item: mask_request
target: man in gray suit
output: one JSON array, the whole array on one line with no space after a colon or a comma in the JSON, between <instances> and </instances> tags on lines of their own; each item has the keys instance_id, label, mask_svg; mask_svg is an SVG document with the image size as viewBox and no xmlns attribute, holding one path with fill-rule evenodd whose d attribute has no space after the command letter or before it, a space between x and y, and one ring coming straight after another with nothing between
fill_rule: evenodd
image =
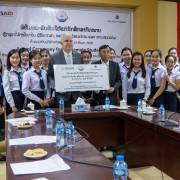
<instances>
[{"instance_id":1,"label":"man in gray suit","mask_svg":"<svg viewBox=\"0 0 180 180\"><path fill-rule=\"evenodd\" d=\"M61 41L62 49L59 51L51 55L48 70L48 78L50 82L52 90L53 89L55 88L54 71L53 65L56 64L82 64L83 62L83 60L82 55L73 50L73 35L68 33L63 33L61 36ZM56 92L55 95L55 107L59 107L59 98L61 97L63 98L65 103L65 107L70 107L72 103L73 105L79 96L80 97L81 97L81 93L79 91L76 91L72 92ZM63 87L63 84L62 85Z\"/></svg>"},{"instance_id":2,"label":"man in gray suit","mask_svg":"<svg viewBox=\"0 0 180 180\"><path fill-rule=\"evenodd\" d=\"M105 103L105 99L107 94L108 95L110 99L110 104L113 105L117 105L117 91L121 85L121 79L119 73L119 66L117 62L111 61L110 60L110 47L107 45L101 45L99 49L99 55L101 58L101 60L99 60L91 64L103 64L107 66L107 72L109 76L109 82L110 88L107 90L95 91L95 93L93 95L94 99L99 102L99 105L104 105Z\"/></svg>"}]
</instances>

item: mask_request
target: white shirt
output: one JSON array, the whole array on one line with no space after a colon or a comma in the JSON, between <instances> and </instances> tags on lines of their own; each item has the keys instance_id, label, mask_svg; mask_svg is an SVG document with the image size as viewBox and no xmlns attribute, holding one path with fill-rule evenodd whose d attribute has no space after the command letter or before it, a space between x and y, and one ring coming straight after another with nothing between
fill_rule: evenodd
<instances>
[{"instance_id":1,"label":"white shirt","mask_svg":"<svg viewBox=\"0 0 180 180\"><path fill-rule=\"evenodd\" d=\"M180 80L180 72L174 69L168 74L170 75L168 75L172 82L175 83L176 80ZM164 90L170 92L174 92L177 90L173 89L169 84L167 87L168 88Z\"/></svg>"},{"instance_id":2,"label":"white shirt","mask_svg":"<svg viewBox=\"0 0 180 180\"><path fill-rule=\"evenodd\" d=\"M11 107L15 105L13 97L11 93L13 91L20 91L19 81L18 80L18 75L13 71L15 71L13 67L11 67L10 71L6 69L4 70L2 78L3 82L4 93L7 101L10 105ZM25 70L23 70L19 67L18 71L16 72L21 72L21 78L22 78L24 71Z\"/></svg>"},{"instance_id":3,"label":"white shirt","mask_svg":"<svg viewBox=\"0 0 180 180\"><path fill-rule=\"evenodd\" d=\"M149 75L146 71L146 76L144 79L142 76L142 70L140 70L140 71L137 75L137 86L134 90L132 87L133 80L134 76L134 74L133 69L130 74L130 78L127 77L127 73L124 75L122 87L123 91L122 90L122 95L124 100L127 100L127 94L134 94L145 93L144 98L144 99L148 99L148 98L150 94L150 88L151 90L150 81Z\"/></svg>"},{"instance_id":4,"label":"white shirt","mask_svg":"<svg viewBox=\"0 0 180 180\"><path fill-rule=\"evenodd\" d=\"M161 85L161 80L164 76L165 73L167 73L167 71L164 66L162 66L159 62L159 64L156 69L157 69L155 72L154 76L155 80L156 87L160 87ZM148 73L150 78L151 78L152 70L152 64L151 64L147 66L146 69L147 73Z\"/></svg>"},{"instance_id":5,"label":"white shirt","mask_svg":"<svg viewBox=\"0 0 180 180\"><path fill-rule=\"evenodd\" d=\"M129 68L130 67L128 67L123 63L125 62L123 62L119 64L120 72L121 79L123 80L125 74L128 72Z\"/></svg>"},{"instance_id":6,"label":"white shirt","mask_svg":"<svg viewBox=\"0 0 180 180\"><path fill-rule=\"evenodd\" d=\"M41 99L30 91L46 91L46 98L50 98L50 89L47 79L47 72L45 70L41 69L41 74L44 82L45 88L44 90L40 88L40 80L38 74L37 75L34 71L36 70L32 67L30 69L23 74L23 75L22 92L25 96L31 100L33 100L37 102Z\"/></svg>"},{"instance_id":7,"label":"white shirt","mask_svg":"<svg viewBox=\"0 0 180 180\"><path fill-rule=\"evenodd\" d=\"M64 51L63 50L65 58L67 64L69 64L68 62L68 58L71 58L70 59L71 63L70 64L73 64L72 51L69 53L67 53ZM69 57L67 56L69 55Z\"/></svg>"}]
</instances>

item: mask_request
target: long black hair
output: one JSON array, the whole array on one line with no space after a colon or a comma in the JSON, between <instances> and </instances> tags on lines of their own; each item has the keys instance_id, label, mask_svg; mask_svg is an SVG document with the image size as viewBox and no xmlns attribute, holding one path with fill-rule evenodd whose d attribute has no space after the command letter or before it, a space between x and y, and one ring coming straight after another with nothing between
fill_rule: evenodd
<instances>
[{"instance_id":1,"label":"long black hair","mask_svg":"<svg viewBox=\"0 0 180 180\"><path fill-rule=\"evenodd\" d=\"M29 54L29 58L30 62L29 66L31 67L32 65L32 59L38 54L41 56L40 52L37 50L32 50Z\"/></svg>"},{"instance_id":2,"label":"long black hair","mask_svg":"<svg viewBox=\"0 0 180 180\"><path fill-rule=\"evenodd\" d=\"M145 67L143 54L141 52L137 51L133 53L132 56L130 68L128 72L127 73L127 77L130 78L130 75L133 68L134 68L133 59L135 56L141 56L141 67L140 65L142 72L142 77L145 78L146 76L146 72Z\"/></svg>"},{"instance_id":3,"label":"long black hair","mask_svg":"<svg viewBox=\"0 0 180 180\"><path fill-rule=\"evenodd\" d=\"M14 49L10 50L7 56L7 60L6 64L7 70L10 70L12 65L11 66L10 58L13 54L17 53L18 55L19 56L19 51L17 49ZM21 59L18 65L19 67L21 63L21 62ZM21 57L19 57L19 58L20 58Z\"/></svg>"}]
</instances>

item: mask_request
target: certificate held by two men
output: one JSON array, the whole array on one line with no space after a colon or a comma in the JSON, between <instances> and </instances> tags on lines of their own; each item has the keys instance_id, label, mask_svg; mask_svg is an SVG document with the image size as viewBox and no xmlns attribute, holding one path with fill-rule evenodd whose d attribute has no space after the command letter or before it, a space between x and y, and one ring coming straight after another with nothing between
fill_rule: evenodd
<instances>
[{"instance_id":1,"label":"certificate held by two men","mask_svg":"<svg viewBox=\"0 0 180 180\"><path fill-rule=\"evenodd\" d=\"M82 91L101 90L105 90L109 89L109 78L108 74L107 66L102 64L91 64L87 65L79 64L78 65L74 64L72 65L54 65L55 86L56 92L60 92L77 91Z\"/></svg>"}]
</instances>

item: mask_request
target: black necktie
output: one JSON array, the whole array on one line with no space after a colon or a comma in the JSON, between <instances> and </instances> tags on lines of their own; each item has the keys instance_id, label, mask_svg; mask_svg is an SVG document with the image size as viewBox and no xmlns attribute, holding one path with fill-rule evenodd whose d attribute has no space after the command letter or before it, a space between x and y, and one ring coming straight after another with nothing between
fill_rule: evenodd
<instances>
[{"instance_id":1,"label":"black necktie","mask_svg":"<svg viewBox=\"0 0 180 180\"><path fill-rule=\"evenodd\" d=\"M127 70L128 72L129 69L124 63L124 66Z\"/></svg>"},{"instance_id":2,"label":"black necktie","mask_svg":"<svg viewBox=\"0 0 180 180\"><path fill-rule=\"evenodd\" d=\"M168 86L168 82L166 80L166 84L165 88L166 90ZM168 74L168 77L171 73L170 71Z\"/></svg>"},{"instance_id":3,"label":"black necktie","mask_svg":"<svg viewBox=\"0 0 180 180\"><path fill-rule=\"evenodd\" d=\"M44 90L45 89L45 85L41 74L41 69L38 73L36 70L34 71L37 75L38 74L40 81L40 88Z\"/></svg>"},{"instance_id":4,"label":"black necktie","mask_svg":"<svg viewBox=\"0 0 180 180\"><path fill-rule=\"evenodd\" d=\"M3 97L4 97L4 91L2 81L2 74L0 74L0 94L1 92L0 96Z\"/></svg>"},{"instance_id":5,"label":"black necktie","mask_svg":"<svg viewBox=\"0 0 180 180\"><path fill-rule=\"evenodd\" d=\"M151 88L152 88L156 87L155 78L155 73L158 68L154 70L152 68L151 81Z\"/></svg>"},{"instance_id":6,"label":"black necktie","mask_svg":"<svg viewBox=\"0 0 180 180\"><path fill-rule=\"evenodd\" d=\"M13 71L17 74L19 83L20 90L21 92L22 87L22 83L21 72Z\"/></svg>"},{"instance_id":7,"label":"black necktie","mask_svg":"<svg viewBox=\"0 0 180 180\"><path fill-rule=\"evenodd\" d=\"M140 70L137 72L132 71L134 72L134 76L132 84L132 88L134 89L137 88L137 76L140 71Z\"/></svg>"}]
</instances>

